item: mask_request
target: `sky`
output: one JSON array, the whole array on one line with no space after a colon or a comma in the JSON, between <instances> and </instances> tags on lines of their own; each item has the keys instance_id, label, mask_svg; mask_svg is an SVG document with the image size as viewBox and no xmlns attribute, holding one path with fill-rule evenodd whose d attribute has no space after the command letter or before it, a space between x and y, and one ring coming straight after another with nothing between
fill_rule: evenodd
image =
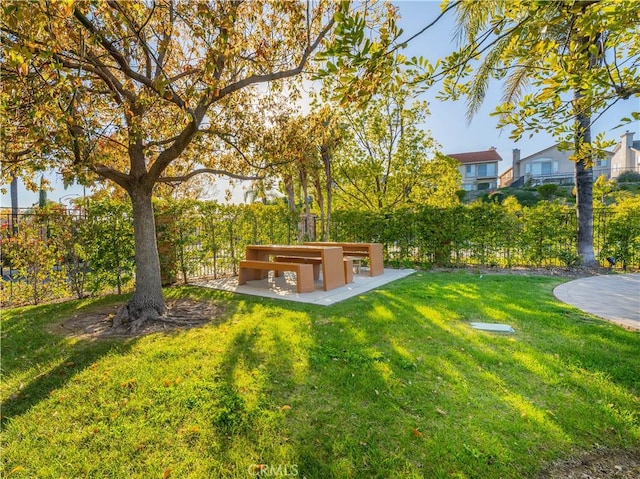
<instances>
[{"instance_id":1,"label":"sky","mask_svg":"<svg viewBox=\"0 0 640 479\"><path fill-rule=\"evenodd\" d=\"M526 134L517 142L509 139L510 129L497 130L497 118L489 115L500 102L501 85L495 81L490 87L483 105L469 125L466 119L466 106L463 100L456 102L442 102L437 100L438 84L421 97L429 103L430 115L423 126L441 146L441 151L446 154L480 151L495 147L503 160L499 166L499 174L512 166L512 149L519 148L523 158L556 144L555 140L547 134L540 133L531 138ZM454 39L455 23L450 11L437 24L415 39L401 53L408 57L422 56L433 62L451 53L457 47ZM399 9L401 18L397 24L405 31L400 40L408 39L434 20L440 12L440 1L403 0L393 2ZM635 140L640 139L640 121L617 128L620 118L629 117L632 111L640 111L640 98L632 98L618 103L593 124L592 136L604 131L606 139L619 141L621 135L627 130L636 132ZM55 190L47 193L49 199L67 204L74 198L84 195L82 187L76 186L64 190L59 175L49 174L49 178ZM24 208L38 202L38 194L19 188L19 205ZM241 185L235 187L232 197L235 202L243 202L244 194ZM216 190L221 200L227 185L225 181L216 181ZM0 200L1 207L10 206L8 191Z\"/></svg>"},{"instance_id":2,"label":"sky","mask_svg":"<svg viewBox=\"0 0 640 479\"><path fill-rule=\"evenodd\" d=\"M435 98L438 88L431 89L424 97L429 103L431 114L425 125L442 147L443 153L447 154L480 151L495 147L503 160L499 168L500 174L511 166L513 148L521 149L521 157L526 157L557 143L549 134L540 133L531 138L526 134L517 142L509 139L510 129L497 130L497 118L489 115L500 102L501 92L501 83L495 82L491 84L483 105L468 126L466 118L466 106L464 101L442 103ZM407 57L422 56L432 61L445 56L455 50L456 44L454 39L455 21L450 12L433 27L411 42L402 53ZM630 117L631 111L640 111L640 99L632 98L628 100L619 102L595 122L592 132L594 138L597 133L604 132L606 139L619 141L622 134L627 130L636 132L634 139L640 139L640 121L615 129L622 117ZM439 1L406 1L393 2L399 7L402 18L398 24L405 30L404 38L408 38L419 31L436 18L440 11Z\"/></svg>"}]
</instances>

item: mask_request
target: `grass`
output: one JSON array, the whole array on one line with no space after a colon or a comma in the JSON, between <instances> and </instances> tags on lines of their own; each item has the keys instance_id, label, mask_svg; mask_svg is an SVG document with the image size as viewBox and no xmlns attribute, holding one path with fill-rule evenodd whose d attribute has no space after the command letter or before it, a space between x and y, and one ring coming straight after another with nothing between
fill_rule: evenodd
<instances>
[{"instance_id":1,"label":"grass","mask_svg":"<svg viewBox=\"0 0 640 479\"><path fill-rule=\"evenodd\" d=\"M592 317L553 299L552 288L560 282L554 278L460 273L420 273L329 308L242 296L195 288L172 288L165 291L170 298L189 297L224 303L226 315L202 328L126 340L92 342L50 334L51 326L80 311L124 300L114 297L8 310L2 314L2 477L198 478L303 477L308 478L509 478L534 477L549 462L598 445L640 451L640 336ZM506 322L517 330L514 335L500 335L473 330L469 321Z\"/></svg>"}]
</instances>

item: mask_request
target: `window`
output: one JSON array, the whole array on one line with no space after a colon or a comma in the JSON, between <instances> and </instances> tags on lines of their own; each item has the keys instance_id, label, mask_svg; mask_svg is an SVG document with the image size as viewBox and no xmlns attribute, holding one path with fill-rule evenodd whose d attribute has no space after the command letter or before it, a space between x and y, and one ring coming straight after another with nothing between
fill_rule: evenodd
<instances>
[{"instance_id":1,"label":"window","mask_svg":"<svg viewBox=\"0 0 640 479\"><path fill-rule=\"evenodd\" d=\"M475 177L475 165L466 165L466 172L465 176L469 178L471 177Z\"/></svg>"},{"instance_id":2,"label":"window","mask_svg":"<svg viewBox=\"0 0 640 479\"><path fill-rule=\"evenodd\" d=\"M542 158L534 160L533 162L525 164L525 173L530 174L536 176L541 176L550 175L558 172L559 168L559 162L556 160L552 160L548 158Z\"/></svg>"},{"instance_id":3,"label":"window","mask_svg":"<svg viewBox=\"0 0 640 479\"><path fill-rule=\"evenodd\" d=\"M496 170L495 166L497 166L493 163L489 163L491 164L486 164L478 165L478 171L477 176L480 177L491 177L496 176Z\"/></svg>"}]
</instances>

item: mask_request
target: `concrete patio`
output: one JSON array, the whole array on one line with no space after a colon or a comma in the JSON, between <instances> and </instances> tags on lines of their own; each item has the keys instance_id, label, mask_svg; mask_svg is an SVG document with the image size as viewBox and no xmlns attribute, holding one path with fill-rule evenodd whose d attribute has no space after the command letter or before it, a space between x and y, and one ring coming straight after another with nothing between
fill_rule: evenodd
<instances>
[{"instance_id":1,"label":"concrete patio","mask_svg":"<svg viewBox=\"0 0 640 479\"><path fill-rule=\"evenodd\" d=\"M315 291L308 293L297 293L296 289L295 274L287 273L279 277L274 277L272 271L267 279L251 281L243 285L238 285L237 277L229 277L217 279L206 279L195 281L194 285L242 294L327 306L335 304L339 302L375 289L381 286L414 273L414 269L385 269L384 274L372 277L368 276L368 269L363 268L359 274L354 274L354 282L325 292L322 288L322 281L315 281Z\"/></svg>"}]
</instances>

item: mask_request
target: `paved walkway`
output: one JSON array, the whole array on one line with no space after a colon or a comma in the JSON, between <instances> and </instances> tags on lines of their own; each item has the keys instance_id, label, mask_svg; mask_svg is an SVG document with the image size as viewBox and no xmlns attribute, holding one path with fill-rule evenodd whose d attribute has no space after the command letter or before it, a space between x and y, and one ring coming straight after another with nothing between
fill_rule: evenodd
<instances>
[{"instance_id":1,"label":"paved walkway","mask_svg":"<svg viewBox=\"0 0 640 479\"><path fill-rule=\"evenodd\" d=\"M596 276L574 280L557 286L554 290L554 294L559 300L574 306L584 311L616 323L629 329L640 330L640 274L617 274Z\"/></svg>"}]
</instances>

